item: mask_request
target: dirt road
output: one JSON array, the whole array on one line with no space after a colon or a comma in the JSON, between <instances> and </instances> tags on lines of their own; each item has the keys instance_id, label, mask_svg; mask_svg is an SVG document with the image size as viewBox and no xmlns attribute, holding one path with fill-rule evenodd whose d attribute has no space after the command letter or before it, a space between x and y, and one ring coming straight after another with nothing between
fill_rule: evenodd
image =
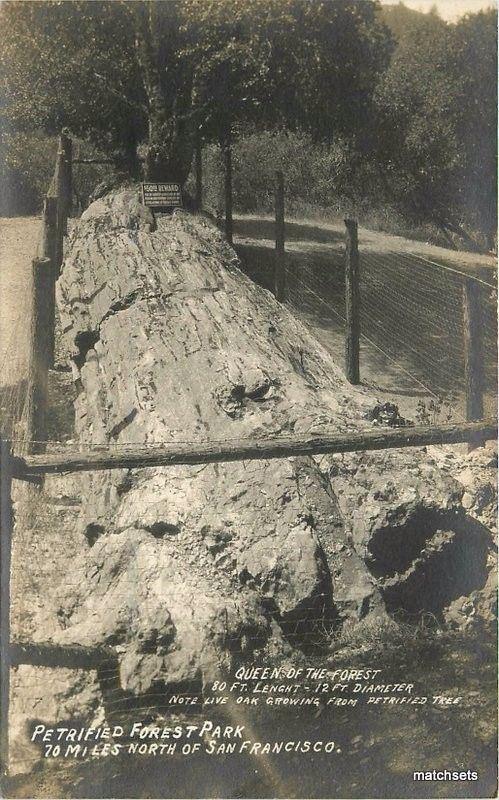
<instances>
[{"instance_id":1,"label":"dirt road","mask_svg":"<svg viewBox=\"0 0 499 800\"><path fill-rule=\"evenodd\" d=\"M5 386L15 383L23 378L26 370L28 347L28 328L26 323L29 313L29 303L31 279L31 262L36 253L37 244L41 221L35 217L14 217L12 218L0 218L0 294L2 298L2 305L0 317L0 385Z\"/></svg>"}]
</instances>

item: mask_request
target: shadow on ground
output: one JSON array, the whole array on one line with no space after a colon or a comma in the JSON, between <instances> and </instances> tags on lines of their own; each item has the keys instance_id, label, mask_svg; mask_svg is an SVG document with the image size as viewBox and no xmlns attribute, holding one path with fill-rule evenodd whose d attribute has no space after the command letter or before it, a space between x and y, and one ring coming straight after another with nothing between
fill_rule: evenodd
<instances>
[{"instance_id":1,"label":"shadow on ground","mask_svg":"<svg viewBox=\"0 0 499 800\"><path fill-rule=\"evenodd\" d=\"M286 221L285 226L286 241L308 241L321 244L335 244L344 242L344 234L336 231L321 227L317 225L300 223L292 221ZM271 219L268 220L255 217L256 218L247 217L234 220L234 234L242 238L261 239L269 239L273 240L275 237L275 222Z\"/></svg>"}]
</instances>

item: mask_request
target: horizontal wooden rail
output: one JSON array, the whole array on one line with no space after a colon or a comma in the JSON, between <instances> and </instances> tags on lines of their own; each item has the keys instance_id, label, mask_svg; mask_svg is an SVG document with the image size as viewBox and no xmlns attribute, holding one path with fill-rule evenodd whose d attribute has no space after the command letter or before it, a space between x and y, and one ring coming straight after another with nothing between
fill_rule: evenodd
<instances>
[{"instance_id":1,"label":"horizontal wooden rail","mask_svg":"<svg viewBox=\"0 0 499 800\"><path fill-rule=\"evenodd\" d=\"M497 420L490 419L477 422L449 425L370 430L356 433L324 434L268 438L264 440L251 439L229 440L222 442L139 446L135 445L119 447L115 450L110 447L103 451L74 452L13 457L13 477L21 479L46 473L78 472L104 469L157 467L184 465L197 465L220 462L276 458L420 446L435 444L446 444L493 439L497 437Z\"/></svg>"},{"instance_id":2,"label":"horizontal wooden rail","mask_svg":"<svg viewBox=\"0 0 499 800\"><path fill-rule=\"evenodd\" d=\"M95 164L99 165L110 164L115 164L116 162L115 160L108 158L102 158L104 159L96 158L77 158L72 160L72 164ZM145 158L139 157L137 160L140 162L145 162Z\"/></svg>"},{"instance_id":3,"label":"horizontal wooden rail","mask_svg":"<svg viewBox=\"0 0 499 800\"><path fill-rule=\"evenodd\" d=\"M89 159L81 158L73 159L73 164L99 164L97 165L106 164L112 164L115 162L111 159L95 159L87 158Z\"/></svg>"},{"instance_id":4,"label":"horizontal wooden rail","mask_svg":"<svg viewBox=\"0 0 499 800\"><path fill-rule=\"evenodd\" d=\"M96 669L105 667L109 669L118 666L117 654L112 648L103 646L87 647L79 645L59 645L51 642L39 643L31 643L19 641L13 641L10 647L10 662L12 666L24 664L36 666L66 668L71 669Z\"/></svg>"}]
</instances>

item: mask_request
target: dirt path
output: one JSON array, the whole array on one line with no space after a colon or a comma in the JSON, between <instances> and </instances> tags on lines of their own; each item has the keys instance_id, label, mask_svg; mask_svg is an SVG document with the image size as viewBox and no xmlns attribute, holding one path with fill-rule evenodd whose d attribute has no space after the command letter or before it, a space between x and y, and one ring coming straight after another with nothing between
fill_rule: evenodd
<instances>
[{"instance_id":1,"label":"dirt path","mask_svg":"<svg viewBox=\"0 0 499 800\"><path fill-rule=\"evenodd\" d=\"M2 298L2 308L0 316L0 386L15 384L25 376L28 351L28 328L26 321L30 312L29 303L31 279L31 262L36 253L40 224L40 220L35 217L15 217L11 218L0 218L0 294Z\"/></svg>"},{"instance_id":2,"label":"dirt path","mask_svg":"<svg viewBox=\"0 0 499 800\"><path fill-rule=\"evenodd\" d=\"M454 250L383 232L373 231L359 226L359 242L364 250L386 253L392 251L417 255L436 262L440 265L474 274L479 270L493 278L497 273L497 261L493 256ZM333 222L313 221L297 218L287 221L287 241L293 249L302 249L305 242L311 250L322 250L338 242L343 243L345 227L342 221ZM255 239L274 247L273 217L269 215L238 215L235 222L235 232L238 239Z\"/></svg>"},{"instance_id":3,"label":"dirt path","mask_svg":"<svg viewBox=\"0 0 499 800\"><path fill-rule=\"evenodd\" d=\"M450 413L456 420L464 416L462 301L462 284L467 274L480 278L484 312L483 321L487 386L486 411L493 414L495 403L496 369L495 258L457 251L359 228L362 309L361 380L383 399L391 398L398 404L403 414L414 418L420 400L427 405L437 396L445 399L439 415L440 422ZM288 301L341 365L344 352L344 225L338 224L293 220L286 223L286 240L288 279ZM249 274L260 283L271 289L273 267L274 227L271 217L240 216L235 220L235 243Z\"/></svg>"}]
</instances>

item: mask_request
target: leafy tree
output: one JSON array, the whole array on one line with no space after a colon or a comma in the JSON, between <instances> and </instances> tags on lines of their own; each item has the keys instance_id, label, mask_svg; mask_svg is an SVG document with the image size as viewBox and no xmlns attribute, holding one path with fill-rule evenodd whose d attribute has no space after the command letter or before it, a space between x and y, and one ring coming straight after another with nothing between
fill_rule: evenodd
<instances>
[{"instance_id":1,"label":"leafy tree","mask_svg":"<svg viewBox=\"0 0 499 800\"><path fill-rule=\"evenodd\" d=\"M412 26L417 27L421 21L421 18L425 13L408 7L402 1L396 4L385 5L381 7L380 12L381 18L388 27L396 40L409 33ZM439 16L435 6L429 13L435 16Z\"/></svg>"},{"instance_id":2,"label":"leafy tree","mask_svg":"<svg viewBox=\"0 0 499 800\"><path fill-rule=\"evenodd\" d=\"M452 58L452 43L446 23L439 19L422 15L400 38L389 67L377 89L376 97L379 113L379 154L384 170L386 186L408 210L421 218L445 209L449 203L447 195L449 175L456 168L459 157L458 143L455 134L454 106L449 77L449 62Z\"/></svg>"},{"instance_id":3,"label":"leafy tree","mask_svg":"<svg viewBox=\"0 0 499 800\"><path fill-rule=\"evenodd\" d=\"M380 71L387 66L391 49L391 39L385 26L379 21L377 4L371 0L337 0L333 2L290 0L187 0L186 5L192 33L189 53L199 66L197 96L210 107L205 128L219 138L224 129L242 121L255 121L265 128L279 123L291 129L309 131L315 139L326 140L341 132L359 133L369 112L373 91Z\"/></svg>"},{"instance_id":4,"label":"leafy tree","mask_svg":"<svg viewBox=\"0 0 499 800\"><path fill-rule=\"evenodd\" d=\"M494 137L493 117L496 106L495 83L496 36L494 30L495 13L491 11L483 14L471 15L457 25L447 24L435 14L420 15L400 37L390 64L376 91L378 115L378 155L380 172L387 194L418 221L431 220L442 228L468 238L462 224L465 208L479 216L479 207L489 209L488 213L482 212L482 218L490 219L495 195L495 170L493 166Z\"/></svg>"},{"instance_id":5,"label":"leafy tree","mask_svg":"<svg viewBox=\"0 0 499 800\"><path fill-rule=\"evenodd\" d=\"M316 141L332 141L335 137L344 135L357 140L362 150L367 151L371 145L372 97L380 75L389 64L393 43L388 29L380 22L378 4L365 0L343 0L309 3L294 0L290 4L295 22L292 42L282 42L288 57L279 54L280 69L276 63L276 94L283 122L293 129L308 131Z\"/></svg>"},{"instance_id":6,"label":"leafy tree","mask_svg":"<svg viewBox=\"0 0 499 800\"><path fill-rule=\"evenodd\" d=\"M27 133L21 132L9 134L0 130L0 185L2 189L0 196L0 216L5 216L32 213L39 209L42 197L45 195L53 173L57 144L56 140L38 132Z\"/></svg>"},{"instance_id":7,"label":"leafy tree","mask_svg":"<svg viewBox=\"0 0 499 800\"><path fill-rule=\"evenodd\" d=\"M2 77L2 108L3 128L9 131L28 131L38 128L50 134L56 134L66 125L75 135L88 136L102 149L113 154L118 162L125 162L132 171L136 168L136 144L144 136L146 116L141 93L140 78L135 60L128 57L134 44L127 16L121 3L91 2L7 2L0 6L1 23L4 34L0 55L0 66Z\"/></svg>"},{"instance_id":8,"label":"leafy tree","mask_svg":"<svg viewBox=\"0 0 499 800\"><path fill-rule=\"evenodd\" d=\"M262 127L279 123L308 130L318 139L330 139L339 131L364 131L377 74L387 61L390 47L388 32L379 21L373 0L337 0L333 2L290 0L168 0L125 2L110 0L63 2L8 2L0 7L5 34L1 57L5 118L13 129L26 130L35 126L52 133L66 125L75 135L85 136L136 172L138 143L146 142L146 175L184 181L188 173L196 135L208 140L226 141L234 127L242 121L259 121Z\"/></svg>"},{"instance_id":9,"label":"leafy tree","mask_svg":"<svg viewBox=\"0 0 499 800\"><path fill-rule=\"evenodd\" d=\"M459 90L458 99L457 134L461 150L461 167L458 179L457 193L460 207L468 214L476 227L484 231L489 249L493 249L497 226L497 85L496 79L497 61L497 11L491 10L467 15L456 24L453 38Z\"/></svg>"}]
</instances>

